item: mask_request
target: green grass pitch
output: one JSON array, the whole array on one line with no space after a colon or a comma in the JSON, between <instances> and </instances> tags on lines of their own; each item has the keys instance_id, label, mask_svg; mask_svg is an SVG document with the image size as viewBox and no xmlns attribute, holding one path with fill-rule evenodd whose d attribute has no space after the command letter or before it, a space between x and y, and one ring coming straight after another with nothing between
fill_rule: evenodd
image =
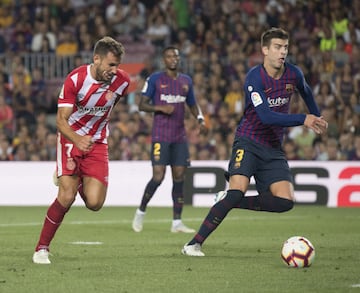
<instances>
[{"instance_id":1,"label":"green grass pitch","mask_svg":"<svg viewBox=\"0 0 360 293\"><path fill-rule=\"evenodd\" d=\"M189 241L193 234L170 234L171 208L148 207L143 233L135 233L130 229L135 207L104 207L101 211L94 213L83 207L73 207L66 216L51 245L51 265L34 265L31 260L32 255L47 207L1 207L0 209L0 292L32 293L109 292L252 292L302 292L352 292L360 293L360 208L329 208L317 206L296 206L292 211L282 214L276 214L237 210L232 210L222 224L208 239L202 247L206 257L196 258L181 255L180 251L185 242ZM296 269L287 268L282 261L280 255L282 243L289 237L296 235L306 236L314 245L316 250L316 259L310 268ZM183 219L186 224L197 229L209 209L185 206L183 215Z\"/></svg>"}]
</instances>

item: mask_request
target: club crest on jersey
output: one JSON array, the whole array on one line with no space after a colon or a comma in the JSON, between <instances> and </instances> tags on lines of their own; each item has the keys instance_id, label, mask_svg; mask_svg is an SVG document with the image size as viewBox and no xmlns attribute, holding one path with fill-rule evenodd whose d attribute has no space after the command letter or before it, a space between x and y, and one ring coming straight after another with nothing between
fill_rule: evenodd
<instances>
[{"instance_id":1,"label":"club crest on jersey","mask_svg":"<svg viewBox=\"0 0 360 293\"><path fill-rule=\"evenodd\" d=\"M251 95L251 100L254 106L255 107L256 107L263 103L263 101L259 93L257 92L252 92Z\"/></svg>"},{"instance_id":2,"label":"club crest on jersey","mask_svg":"<svg viewBox=\"0 0 360 293\"><path fill-rule=\"evenodd\" d=\"M68 158L67 160L66 167L67 169L72 171L73 170L75 169L76 165L76 164L73 159L74 158Z\"/></svg>"},{"instance_id":3,"label":"club crest on jersey","mask_svg":"<svg viewBox=\"0 0 360 293\"><path fill-rule=\"evenodd\" d=\"M187 85L183 85L182 88L185 93L187 93L189 90L189 86Z\"/></svg>"},{"instance_id":4,"label":"club crest on jersey","mask_svg":"<svg viewBox=\"0 0 360 293\"><path fill-rule=\"evenodd\" d=\"M108 101L112 99L114 92L113 92L109 90L108 90L105 96L106 100Z\"/></svg>"},{"instance_id":5,"label":"club crest on jersey","mask_svg":"<svg viewBox=\"0 0 360 293\"><path fill-rule=\"evenodd\" d=\"M285 90L289 93L294 91L294 88L292 84L286 84L285 86Z\"/></svg>"}]
</instances>

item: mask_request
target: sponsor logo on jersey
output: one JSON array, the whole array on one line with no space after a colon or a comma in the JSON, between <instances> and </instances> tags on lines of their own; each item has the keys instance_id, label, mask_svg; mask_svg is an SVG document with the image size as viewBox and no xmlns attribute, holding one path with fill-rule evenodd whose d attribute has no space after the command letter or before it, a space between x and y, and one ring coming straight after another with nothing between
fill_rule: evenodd
<instances>
[{"instance_id":1,"label":"sponsor logo on jersey","mask_svg":"<svg viewBox=\"0 0 360 293\"><path fill-rule=\"evenodd\" d=\"M251 95L251 99L254 106L255 107L256 107L263 103L263 101L259 93L257 92L252 92Z\"/></svg>"},{"instance_id":2,"label":"sponsor logo on jersey","mask_svg":"<svg viewBox=\"0 0 360 293\"><path fill-rule=\"evenodd\" d=\"M274 99L268 98L267 100L270 108L271 107L276 107L284 105L288 103L289 103L290 98L288 97L283 97L285 98L279 97L278 97Z\"/></svg>"},{"instance_id":3,"label":"sponsor logo on jersey","mask_svg":"<svg viewBox=\"0 0 360 293\"><path fill-rule=\"evenodd\" d=\"M166 84L160 84L160 88L163 89L168 87L168 85Z\"/></svg>"},{"instance_id":4,"label":"sponsor logo on jersey","mask_svg":"<svg viewBox=\"0 0 360 293\"><path fill-rule=\"evenodd\" d=\"M111 108L108 106L98 107L100 106L94 107L84 107L80 105L76 105L78 106L78 112L82 115L87 115L102 116Z\"/></svg>"},{"instance_id":5,"label":"sponsor logo on jersey","mask_svg":"<svg viewBox=\"0 0 360 293\"><path fill-rule=\"evenodd\" d=\"M185 101L186 99L186 97L185 96L177 95L169 95L161 94L160 99L162 101L166 101L168 103L180 103Z\"/></svg>"}]
</instances>

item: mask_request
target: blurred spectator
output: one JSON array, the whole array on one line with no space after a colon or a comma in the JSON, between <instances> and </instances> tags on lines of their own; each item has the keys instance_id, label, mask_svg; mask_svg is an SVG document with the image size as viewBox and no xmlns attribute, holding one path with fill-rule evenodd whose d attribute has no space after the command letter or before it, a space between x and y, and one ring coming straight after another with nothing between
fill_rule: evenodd
<instances>
[{"instance_id":1,"label":"blurred spectator","mask_svg":"<svg viewBox=\"0 0 360 293\"><path fill-rule=\"evenodd\" d=\"M105 13L106 21L108 26L113 34L124 34L126 30L126 26L125 21L129 11L129 4L125 4L125 2L121 0L113 0L112 3L107 6Z\"/></svg>"},{"instance_id":2,"label":"blurred spectator","mask_svg":"<svg viewBox=\"0 0 360 293\"><path fill-rule=\"evenodd\" d=\"M76 55L78 52L78 45L76 41L72 32L68 30L65 30L59 33L58 43L55 51L57 56L63 56Z\"/></svg>"},{"instance_id":3,"label":"blurred spectator","mask_svg":"<svg viewBox=\"0 0 360 293\"><path fill-rule=\"evenodd\" d=\"M355 86L352 72L350 63L346 63L340 72L340 73L336 78L335 82L337 93L339 97L344 105L350 105L350 101L351 95L355 90Z\"/></svg>"},{"instance_id":4,"label":"blurred spectator","mask_svg":"<svg viewBox=\"0 0 360 293\"><path fill-rule=\"evenodd\" d=\"M290 138L285 140L284 139L283 145L283 149L285 153L286 159L289 160L299 160L300 158L297 153L297 146L295 142L291 139Z\"/></svg>"},{"instance_id":5,"label":"blurred spectator","mask_svg":"<svg viewBox=\"0 0 360 293\"><path fill-rule=\"evenodd\" d=\"M0 5L0 28L8 28L12 25L14 21L12 9L13 9L13 4L7 3L8 4L4 3L5 4Z\"/></svg>"},{"instance_id":6,"label":"blurred spectator","mask_svg":"<svg viewBox=\"0 0 360 293\"><path fill-rule=\"evenodd\" d=\"M35 33L33 36L31 44L31 48L32 52L39 52L43 50L47 51L54 52L57 45L57 40L56 35L52 32L50 30L46 23L40 19L39 19L35 22L34 31L35 29Z\"/></svg>"},{"instance_id":7,"label":"blurred spectator","mask_svg":"<svg viewBox=\"0 0 360 293\"><path fill-rule=\"evenodd\" d=\"M351 151L352 151L354 144L354 137L353 133L346 131L345 133L345 131L341 133L339 139L339 152L341 153L341 157L345 159L347 159L348 158Z\"/></svg>"},{"instance_id":8,"label":"blurred spectator","mask_svg":"<svg viewBox=\"0 0 360 293\"><path fill-rule=\"evenodd\" d=\"M59 20L59 26L62 27L68 26L73 27L75 22L76 14L74 9L72 5L72 1L70 0L57 0L55 3L54 10L56 11L54 16Z\"/></svg>"},{"instance_id":9,"label":"blurred spectator","mask_svg":"<svg viewBox=\"0 0 360 293\"><path fill-rule=\"evenodd\" d=\"M325 151L324 160L329 161L344 160L347 159L343 157L339 150L338 140L337 139L333 137L329 137L326 142L325 145Z\"/></svg>"},{"instance_id":10,"label":"blurred spectator","mask_svg":"<svg viewBox=\"0 0 360 293\"><path fill-rule=\"evenodd\" d=\"M358 161L360 161L360 132L359 132L355 134L354 139L354 147L349 152L347 158L347 160Z\"/></svg>"},{"instance_id":11,"label":"blurred spectator","mask_svg":"<svg viewBox=\"0 0 360 293\"><path fill-rule=\"evenodd\" d=\"M0 92L0 130L4 131L7 137L11 137L14 135L15 125L14 116L14 112L11 106L7 104L6 103L5 98Z\"/></svg>"},{"instance_id":12,"label":"blurred spectator","mask_svg":"<svg viewBox=\"0 0 360 293\"><path fill-rule=\"evenodd\" d=\"M155 55L131 46L133 41L141 41L152 47L158 43L174 43L180 48L183 55L183 70L192 75L196 96L210 130L207 138L216 151L191 152L193 158L204 159L213 158L218 159L226 157L226 150L231 149L232 140L229 131L241 114L243 106L239 92L249 65L262 62L262 56L258 56L259 32L270 26L282 26L292 34L288 58L302 69L313 90L323 115L330 118L328 135L338 140L337 148L341 158L345 157L350 144L353 150L354 144L352 137L360 129L360 30L358 18L360 4L355 1L285 1L281 0L249 1L170 1L116 0L112 1L56 0L45 4L46 1L29 1L34 5L20 5L19 1L3 3L0 8L0 94L13 109L16 141L24 125L28 128L31 137L35 137L38 130L43 128L41 143L33 140L14 146L14 159L47 160L53 158L45 144L52 144L54 125L42 122L51 119L43 118L53 113L54 86L60 81L47 79L49 75L59 77L56 65L50 62L57 45L63 37L64 32L71 32L75 38L71 43L71 50L66 46L63 52L75 54L67 59L67 67L92 54L94 37L112 34L124 40L128 55L136 60L140 54L145 54L139 62L144 61L145 67L137 78L137 92L142 88L145 78L160 65L158 50ZM134 92L115 108L117 114L111 123L112 127L119 127L109 139L110 159L147 159L149 154L148 132L151 127L152 119L145 113L137 113L138 93ZM314 137L312 148L300 134L293 146L302 152L302 159L326 160L329 155L325 148L327 140ZM191 150L196 149L199 139L191 122L186 122ZM294 95L291 107L293 113L299 112L304 106ZM28 52L30 47L32 53L42 53L42 59L34 55L11 55L11 49L15 52ZM287 142L294 134L294 130L285 136L284 148L291 148ZM153 29L160 37L148 34L144 27ZM34 119L38 112L39 104L41 108L40 119Z\"/></svg>"},{"instance_id":13,"label":"blurred spectator","mask_svg":"<svg viewBox=\"0 0 360 293\"><path fill-rule=\"evenodd\" d=\"M3 134L1 133L1 129L0 132L0 161L11 161L14 159L13 156L13 149L10 143L8 138Z\"/></svg>"},{"instance_id":14,"label":"blurred spectator","mask_svg":"<svg viewBox=\"0 0 360 293\"><path fill-rule=\"evenodd\" d=\"M343 36L348 30L348 25L349 21L345 11L343 7L341 6L339 7L337 7L332 13L333 17L332 21L332 25L335 32L336 36Z\"/></svg>"},{"instance_id":15,"label":"blurred spectator","mask_svg":"<svg viewBox=\"0 0 360 293\"><path fill-rule=\"evenodd\" d=\"M323 80L316 84L313 90L317 104L321 110L329 106L335 106L339 109L344 107L344 103L339 99L337 97L335 84L332 81L328 80Z\"/></svg>"},{"instance_id":16,"label":"blurred spectator","mask_svg":"<svg viewBox=\"0 0 360 293\"><path fill-rule=\"evenodd\" d=\"M31 75L32 75L31 86L31 98L35 106L38 107L42 106L46 109L49 109L50 107L51 102L48 98L46 94L46 84L41 68L37 67L36 67L32 70Z\"/></svg>"},{"instance_id":17,"label":"blurred spectator","mask_svg":"<svg viewBox=\"0 0 360 293\"><path fill-rule=\"evenodd\" d=\"M355 41L355 43L360 44L360 30L359 23L354 21L350 21L348 24L348 30L343 33L343 38L346 44L347 43L351 43Z\"/></svg>"},{"instance_id":18,"label":"blurred spectator","mask_svg":"<svg viewBox=\"0 0 360 293\"><path fill-rule=\"evenodd\" d=\"M298 126L292 128L289 133L289 138L293 140L297 146L298 148L298 154L302 159L304 156L304 151L303 149L309 146L312 147L313 143L315 139L316 135L313 131L308 128L304 126Z\"/></svg>"},{"instance_id":19,"label":"blurred spectator","mask_svg":"<svg viewBox=\"0 0 360 293\"><path fill-rule=\"evenodd\" d=\"M146 36L157 49L158 52L164 47L168 45L170 40L170 29L169 25L165 22L165 17L163 13L159 13L148 25L148 28L146 32Z\"/></svg>"},{"instance_id":20,"label":"blurred spectator","mask_svg":"<svg viewBox=\"0 0 360 293\"><path fill-rule=\"evenodd\" d=\"M244 98L242 94L242 89L240 80L234 79L230 81L230 85L229 89L224 98L224 102L228 105L229 113L232 114L237 114L242 113L242 112L244 108Z\"/></svg>"},{"instance_id":21,"label":"blurred spectator","mask_svg":"<svg viewBox=\"0 0 360 293\"><path fill-rule=\"evenodd\" d=\"M8 49L8 45L6 40L4 36L4 31L1 27L0 25L0 54L4 54L7 50Z\"/></svg>"},{"instance_id":22,"label":"blurred spectator","mask_svg":"<svg viewBox=\"0 0 360 293\"><path fill-rule=\"evenodd\" d=\"M332 28L330 23L329 23L327 18L323 17L322 20L322 25L321 30L318 35L318 36L320 40L320 47L319 47L321 51L331 51L335 49L336 47L336 34L334 30Z\"/></svg>"}]
</instances>

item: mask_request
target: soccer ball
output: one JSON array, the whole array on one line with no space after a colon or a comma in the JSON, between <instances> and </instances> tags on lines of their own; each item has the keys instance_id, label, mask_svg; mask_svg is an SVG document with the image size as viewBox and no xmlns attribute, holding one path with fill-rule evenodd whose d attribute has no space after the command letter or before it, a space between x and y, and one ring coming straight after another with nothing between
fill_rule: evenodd
<instances>
[{"instance_id":1,"label":"soccer ball","mask_svg":"<svg viewBox=\"0 0 360 293\"><path fill-rule=\"evenodd\" d=\"M282 246L281 256L283 260L288 267L293 267L297 268L308 267L313 263L315 256L315 248L309 240L304 237L300 236L293 236L285 241Z\"/></svg>"},{"instance_id":2,"label":"soccer ball","mask_svg":"<svg viewBox=\"0 0 360 293\"><path fill-rule=\"evenodd\" d=\"M227 194L227 192L225 191L220 191L216 193L214 198L214 202L216 203L223 199Z\"/></svg>"}]
</instances>

